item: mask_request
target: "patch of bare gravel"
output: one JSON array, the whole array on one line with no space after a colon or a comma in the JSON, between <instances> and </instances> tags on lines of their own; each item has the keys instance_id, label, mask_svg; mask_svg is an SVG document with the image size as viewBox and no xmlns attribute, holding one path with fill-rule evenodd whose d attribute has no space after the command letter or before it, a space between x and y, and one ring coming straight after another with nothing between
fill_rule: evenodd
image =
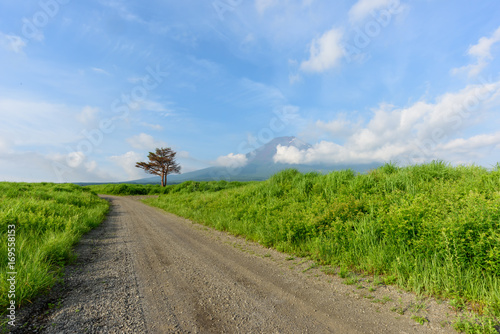
<instances>
[{"instance_id":1,"label":"patch of bare gravel","mask_svg":"<svg viewBox=\"0 0 500 334\"><path fill-rule=\"evenodd\" d=\"M48 294L37 299L33 304L23 307L18 313L17 326L11 333L146 333L143 312L134 269L132 264L131 255L127 245L130 241L129 231L120 223L123 212L113 206L111 212L106 221L83 237L75 249L77 256L76 261L65 268L63 277Z\"/></svg>"},{"instance_id":2,"label":"patch of bare gravel","mask_svg":"<svg viewBox=\"0 0 500 334\"><path fill-rule=\"evenodd\" d=\"M349 273L344 279L339 276L340 269L329 266L322 266L309 259L282 253L270 248L266 248L255 242L221 232L208 227L185 220L187 224L193 224L193 228L197 229L216 242L226 244L251 256L256 256L278 268L291 279L304 282L313 286L326 287L336 294L350 298L354 303L349 305L364 311L376 312L381 317L393 319L395 323L401 322L402 327L400 333L408 333L403 328L410 322L415 333L422 332L429 330L436 333L457 333L451 326L457 315L450 307L447 302L426 297L420 297L414 294L403 291L393 286L384 284L382 277L362 276ZM424 321L423 326L417 321Z\"/></svg>"},{"instance_id":3,"label":"patch of bare gravel","mask_svg":"<svg viewBox=\"0 0 500 334\"><path fill-rule=\"evenodd\" d=\"M194 224L193 227L203 232L206 236L230 246L242 252L259 257L275 266L294 279L306 282L312 285L327 286L336 294L350 298L355 303L350 306L366 311L373 311L381 317L393 319L395 323L401 323L402 327L400 333L408 333L403 329L409 322L413 322L413 328L415 333L426 330L437 333L457 333L451 326L458 314L451 308L448 302L427 297L420 296L401 290L394 286L384 284L383 277L363 276L348 272L344 278L339 277L340 269L329 266L322 266L309 259L282 253L270 248L266 248L255 242L214 230L202 225ZM422 326L419 321L423 322Z\"/></svg>"}]
</instances>

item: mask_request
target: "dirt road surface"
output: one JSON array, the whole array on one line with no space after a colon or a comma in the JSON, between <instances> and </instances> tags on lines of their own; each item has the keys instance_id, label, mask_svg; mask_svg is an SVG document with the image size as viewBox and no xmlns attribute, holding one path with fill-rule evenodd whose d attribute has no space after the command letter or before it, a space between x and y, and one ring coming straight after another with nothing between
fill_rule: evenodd
<instances>
[{"instance_id":1,"label":"dirt road surface","mask_svg":"<svg viewBox=\"0 0 500 334\"><path fill-rule=\"evenodd\" d=\"M22 312L20 321L27 325L13 332L80 333L344 333L438 333L453 332L450 328L433 322L422 325L406 316L391 311L385 303L374 303L367 290L345 285L338 277L324 274L307 260L292 257L202 226L143 204L137 198L102 196L113 204L110 216L103 224L84 238L76 250L79 255L75 264L67 268L64 283L57 285L50 294ZM404 300L388 287L380 287L378 292L395 305L401 304Z\"/></svg>"}]
</instances>

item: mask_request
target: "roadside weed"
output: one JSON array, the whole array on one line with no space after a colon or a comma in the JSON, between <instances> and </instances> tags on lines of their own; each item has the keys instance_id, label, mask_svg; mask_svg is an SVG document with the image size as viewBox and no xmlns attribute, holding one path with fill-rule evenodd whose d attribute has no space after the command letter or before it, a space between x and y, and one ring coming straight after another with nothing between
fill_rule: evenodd
<instances>
[{"instance_id":1,"label":"roadside weed","mask_svg":"<svg viewBox=\"0 0 500 334\"><path fill-rule=\"evenodd\" d=\"M351 277L346 278L343 283L347 285L353 285L357 283L358 283L359 279L355 276L351 276Z\"/></svg>"},{"instance_id":2,"label":"roadside weed","mask_svg":"<svg viewBox=\"0 0 500 334\"><path fill-rule=\"evenodd\" d=\"M410 318L414 320L421 325L423 325L428 322L429 322L428 319L427 319L424 317L414 315Z\"/></svg>"}]
</instances>

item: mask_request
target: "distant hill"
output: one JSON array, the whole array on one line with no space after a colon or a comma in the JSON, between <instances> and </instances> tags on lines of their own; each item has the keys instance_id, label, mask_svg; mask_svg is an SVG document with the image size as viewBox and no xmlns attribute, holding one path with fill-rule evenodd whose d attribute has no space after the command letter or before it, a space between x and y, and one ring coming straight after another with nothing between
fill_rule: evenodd
<instances>
[{"instance_id":1,"label":"distant hill","mask_svg":"<svg viewBox=\"0 0 500 334\"><path fill-rule=\"evenodd\" d=\"M294 168L303 173L315 171L321 173L326 173L335 170L351 169L358 172L362 173L380 166L380 164L373 163L369 164L335 165L318 165L288 164L274 163L273 158L277 151L277 145L296 147L301 150L310 148L312 146L293 136L275 138L266 144L247 154L248 164L241 168L234 169L223 167L211 167L178 175L168 175L168 184L181 183L188 180L199 181L228 180L226 181L256 181L265 180L274 174L284 169ZM148 184L160 184L160 177L155 176L127 182L125 183Z\"/></svg>"}]
</instances>

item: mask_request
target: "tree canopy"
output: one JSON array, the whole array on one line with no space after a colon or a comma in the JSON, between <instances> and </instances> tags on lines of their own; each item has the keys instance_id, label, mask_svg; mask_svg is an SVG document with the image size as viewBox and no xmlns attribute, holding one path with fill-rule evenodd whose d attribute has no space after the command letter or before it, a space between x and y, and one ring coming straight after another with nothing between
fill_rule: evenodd
<instances>
[{"instance_id":1,"label":"tree canopy","mask_svg":"<svg viewBox=\"0 0 500 334\"><path fill-rule=\"evenodd\" d=\"M168 147L166 148L156 148L156 153L149 152L148 156L149 162L137 162L136 167L144 169L146 173L157 175L161 177L161 186L166 186L167 182L167 175L173 173L180 173L181 168L175 160L176 152Z\"/></svg>"}]
</instances>

